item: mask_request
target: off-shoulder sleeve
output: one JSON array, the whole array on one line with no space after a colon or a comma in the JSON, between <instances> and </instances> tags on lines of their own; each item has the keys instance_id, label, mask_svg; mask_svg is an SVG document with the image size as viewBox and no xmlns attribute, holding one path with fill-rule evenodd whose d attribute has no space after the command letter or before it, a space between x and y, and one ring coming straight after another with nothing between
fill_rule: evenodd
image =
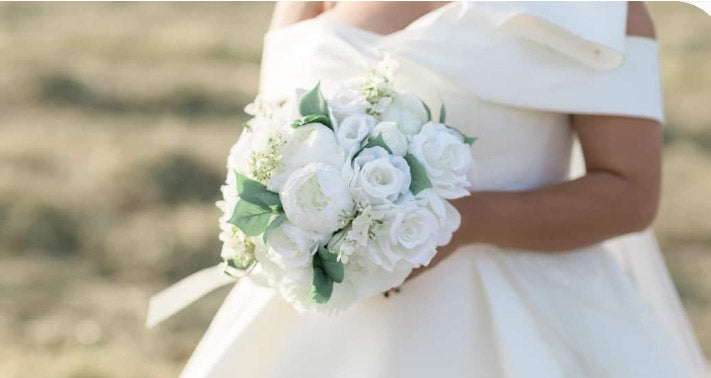
<instances>
[{"instance_id":1,"label":"off-shoulder sleeve","mask_svg":"<svg viewBox=\"0 0 711 378\"><path fill-rule=\"evenodd\" d=\"M626 2L605 2L555 3L532 2L516 3L499 2L485 3L474 2L448 8L421 19L410 27L408 31L381 41L380 48L405 61L440 75L462 90L485 100L514 106L574 114L597 114L627 116L664 120L657 42L648 38L625 35L627 12Z\"/></svg>"}]
</instances>

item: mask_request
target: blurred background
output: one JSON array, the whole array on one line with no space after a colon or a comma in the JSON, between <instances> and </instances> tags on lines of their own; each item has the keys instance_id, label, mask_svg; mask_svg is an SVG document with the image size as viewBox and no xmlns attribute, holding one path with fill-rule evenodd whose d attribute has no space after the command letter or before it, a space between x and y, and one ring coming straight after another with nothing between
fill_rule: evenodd
<instances>
[{"instance_id":1,"label":"blurred background","mask_svg":"<svg viewBox=\"0 0 711 378\"><path fill-rule=\"evenodd\" d=\"M256 94L262 37L273 5L269 3L1 3L0 8L0 377L176 377L227 291L220 289L152 331L143 328L148 297L182 277L217 262L220 246L217 239L217 210L214 206L225 173L224 160L245 119L242 109ZM708 357L711 353L711 64L711 17L685 3L649 3L661 45L668 122L666 126L663 201L655 228L682 299Z\"/></svg>"}]
</instances>

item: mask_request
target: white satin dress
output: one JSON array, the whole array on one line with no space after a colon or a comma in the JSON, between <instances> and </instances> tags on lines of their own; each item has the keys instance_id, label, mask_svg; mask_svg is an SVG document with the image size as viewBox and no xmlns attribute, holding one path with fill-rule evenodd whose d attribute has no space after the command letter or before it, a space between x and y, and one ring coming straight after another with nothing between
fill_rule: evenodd
<instances>
[{"instance_id":1,"label":"white satin dress","mask_svg":"<svg viewBox=\"0 0 711 378\"><path fill-rule=\"evenodd\" d=\"M274 292L246 279L234 287L182 374L186 377L345 377L546 377L706 377L705 364L651 233L643 232L563 254L548 254L475 243L461 248L436 267L404 285L399 293L387 299L380 295L359 302L349 310L335 316L297 313ZM473 190L519 191L548 186L582 174L568 115L576 113L632 116L663 120L657 43L650 39L625 35L626 3L450 3L422 17L403 30L386 36L348 26L322 15L266 34L261 79L261 94L274 99L291 95L295 87L309 87L320 80L334 80L361 75L387 54L401 62L395 78L400 87L435 105L441 100L447 105L448 123L479 139L473 146L474 167L470 173Z\"/></svg>"}]
</instances>

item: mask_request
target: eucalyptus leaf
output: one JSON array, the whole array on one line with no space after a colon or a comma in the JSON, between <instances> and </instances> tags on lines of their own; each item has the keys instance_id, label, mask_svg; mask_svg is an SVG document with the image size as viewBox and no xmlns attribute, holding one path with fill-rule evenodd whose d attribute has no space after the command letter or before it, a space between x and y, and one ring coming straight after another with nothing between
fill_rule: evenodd
<instances>
[{"instance_id":1,"label":"eucalyptus leaf","mask_svg":"<svg viewBox=\"0 0 711 378\"><path fill-rule=\"evenodd\" d=\"M281 212L273 219L272 219L267 228L263 234L262 239L265 243L267 243L268 237L271 232L272 231L282 224L286 219L286 217L285 213Z\"/></svg>"},{"instance_id":2,"label":"eucalyptus leaf","mask_svg":"<svg viewBox=\"0 0 711 378\"><path fill-rule=\"evenodd\" d=\"M313 277L311 294L314 301L322 304L327 302L330 298L332 294L334 281L329 276L323 268L320 258L319 259L315 254L313 262Z\"/></svg>"},{"instance_id":3,"label":"eucalyptus leaf","mask_svg":"<svg viewBox=\"0 0 711 378\"><path fill-rule=\"evenodd\" d=\"M321 115L328 116L328 106L326 101L323 95L320 90L320 81L314 88L304 94L301 98L299 105L299 111L302 116L317 115Z\"/></svg>"},{"instance_id":4,"label":"eucalyptus leaf","mask_svg":"<svg viewBox=\"0 0 711 378\"><path fill-rule=\"evenodd\" d=\"M341 283L344 278L344 267L342 262L338 261L336 254L328 250L325 247L321 246L318 248L317 255L319 259L320 257L320 262L323 269L330 279L337 283Z\"/></svg>"},{"instance_id":5,"label":"eucalyptus leaf","mask_svg":"<svg viewBox=\"0 0 711 378\"><path fill-rule=\"evenodd\" d=\"M235 171L237 188L238 193L241 200L248 202L261 207L264 209L270 209L275 212L281 208L281 204L279 194L268 190L266 186Z\"/></svg>"},{"instance_id":6,"label":"eucalyptus leaf","mask_svg":"<svg viewBox=\"0 0 711 378\"><path fill-rule=\"evenodd\" d=\"M382 134L377 134L379 135L374 138L369 138L366 143L361 149L362 150L368 148L377 147L381 147L385 149L389 154L392 154L392 150L390 148L385 142L382 136Z\"/></svg>"},{"instance_id":7,"label":"eucalyptus leaf","mask_svg":"<svg viewBox=\"0 0 711 378\"><path fill-rule=\"evenodd\" d=\"M232 215L228 222L229 223L234 225L237 227L248 236L257 236L265 232L268 226L273 213L272 209L266 209L258 205L243 200L239 200L236 205Z\"/></svg>"},{"instance_id":8,"label":"eucalyptus leaf","mask_svg":"<svg viewBox=\"0 0 711 378\"><path fill-rule=\"evenodd\" d=\"M442 103L440 109L439 119L439 123L440 123L444 124L446 120L446 109L444 103Z\"/></svg>"},{"instance_id":9,"label":"eucalyptus leaf","mask_svg":"<svg viewBox=\"0 0 711 378\"><path fill-rule=\"evenodd\" d=\"M294 121L291 125L294 129L308 124L315 123L320 123L332 129L333 128L331 121L329 117L324 115L308 115L300 118Z\"/></svg>"},{"instance_id":10,"label":"eucalyptus leaf","mask_svg":"<svg viewBox=\"0 0 711 378\"><path fill-rule=\"evenodd\" d=\"M427 174L426 170L419 160L414 156L408 152L404 157L410 167L411 179L410 191L416 195L421 191L432 187L431 182Z\"/></svg>"}]
</instances>

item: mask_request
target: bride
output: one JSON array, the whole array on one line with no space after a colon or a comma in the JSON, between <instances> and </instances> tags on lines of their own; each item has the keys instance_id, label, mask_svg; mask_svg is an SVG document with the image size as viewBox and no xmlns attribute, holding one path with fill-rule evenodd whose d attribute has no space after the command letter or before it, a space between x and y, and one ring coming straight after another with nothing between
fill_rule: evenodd
<instances>
[{"instance_id":1,"label":"bride","mask_svg":"<svg viewBox=\"0 0 711 378\"><path fill-rule=\"evenodd\" d=\"M474 195L454 202L462 214L462 225L451 244L441 249L431 265L414 273L398 290L359 302L347 311L333 316L297 312L270 290L246 279L233 289L182 374L188 377L705 377L704 361L669 278L653 235L648 229L654 217L659 196L662 110L658 49L650 19L641 3L582 3L342 2L286 2L276 5L271 29L265 37L260 94L273 99L288 97L295 87L309 87L319 80L359 76L387 54L401 63L394 80L400 87L432 103L446 102L449 123L467 134L477 136L470 179Z\"/></svg>"}]
</instances>

